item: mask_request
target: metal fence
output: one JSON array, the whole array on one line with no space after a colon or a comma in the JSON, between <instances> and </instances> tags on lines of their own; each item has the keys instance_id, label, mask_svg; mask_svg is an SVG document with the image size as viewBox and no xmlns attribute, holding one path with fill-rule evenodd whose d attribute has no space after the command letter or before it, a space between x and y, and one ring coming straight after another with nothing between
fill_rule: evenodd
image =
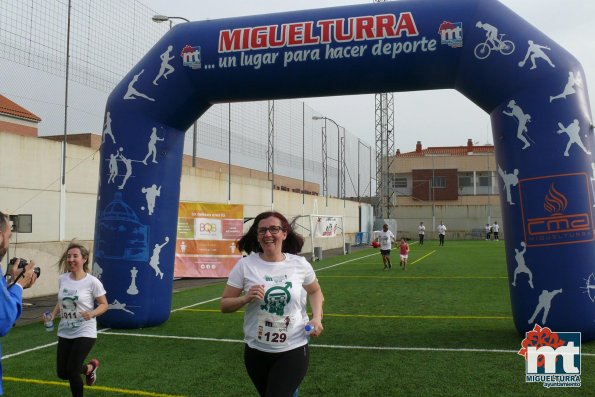
<instances>
[{"instance_id":1,"label":"metal fence","mask_svg":"<svg viewBox=\"0 0 595 397\"><path fill-rule=\"evenodd\" d=\"M0 68L2 75L0 93L41 117L39 135L60 135L65 129L69 133L101 133L104 108L109 93L121 79L170 28L167 24L155 24L150 18L157 13L137 0L1 0L0 5ZM297 100L275 101L274 124L274 174L301 179L320 184L323 195L323 173L327 178L327 195L337 197L368 197L375 193L375 155L372 143L362 141L348 131L328 125L326 154L322 149L323 123L311 118L324 116ZM269 108L266 102L215 105L198 120L197 147L196 157L226 162L231 151L231 164L266 172L269 128ZM193 154L194 140L192 129L186 135L185 154ZM67 104L64 97L67 70L69 85L69 95ZM70 25L70 41L67 47L68 27ZM344 139L344 155L340 150ZM65 112L68 120L65 128ZM67 67L67 48L69 54Z\"/></svg>"}]
</instances>

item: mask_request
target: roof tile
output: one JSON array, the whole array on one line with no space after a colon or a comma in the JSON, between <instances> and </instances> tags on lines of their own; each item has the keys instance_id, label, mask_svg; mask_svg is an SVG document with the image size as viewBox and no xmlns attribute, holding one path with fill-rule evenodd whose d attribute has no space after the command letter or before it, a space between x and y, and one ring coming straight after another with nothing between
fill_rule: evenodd
<instances>
[{"instance_id":1,"label":"roof tile","mask_svg":"<svg viewBox=\"0 0 595 397\"><path fill-rule=\"evenodd\" d=\"M472 154L483 153L494 153L494 145L485 145L483 146L473 146L472 152L468 152L468 146L436 147L429 147L421 150L421 152L413 151L412 152L400 153L395 156L400 157L422 157L436 155L464 156Z\"/></svg>"},{"instance_id":2,"label":"roof tile","mask_svg":"<svg viewBox=\"0 0 595 397\"><path fill-rule=\"evenodd\" d=\"M41 121L41 118L24 108L2 95L0 95L0 114L11 116L38 122Z\"/></svg>"}]
</instances>

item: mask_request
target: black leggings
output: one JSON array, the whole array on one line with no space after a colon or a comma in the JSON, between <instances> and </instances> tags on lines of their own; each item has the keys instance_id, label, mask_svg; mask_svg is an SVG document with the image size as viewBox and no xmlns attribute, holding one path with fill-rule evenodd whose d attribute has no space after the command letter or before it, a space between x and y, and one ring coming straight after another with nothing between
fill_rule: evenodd
<instances>
[{"instance_id":1,"label":"black leggings","mask_svg":"<svg viewBox=\"0 0 595 397\"><path fill-rule=\"evenodd\" d=\"M83 397L83 382L81 378L81 374L86 374L87 368L83 363L95 343L96 338L91 338L83 337L70 339L59 337L57 352L57 374L60 379L69 380L71 392L73 397Z\"/></svg>"},{"instance_id":2,"label":"black leggings","mask_svg":"<svg viewBox=\"0 0 595 397\"><path fill-rule=\"evenodd\" d=\"M251 348L245 344L244 361L248 374L259 393L261 397L291 397L305 376L308 368L309 360L309 348L307 344L289 351L278 353L270 353Z\"/></svg>"},{"instance_id":3,"label":"black leggings","mask_svg":"<svg viewBox=\"0 0 595 397\"><path fill-rule=\"evenodd\" d=\"M419 245L423 245L424 241L424 236L426 235L422 234L419 234Z\"/></svg>"}]
</instances>

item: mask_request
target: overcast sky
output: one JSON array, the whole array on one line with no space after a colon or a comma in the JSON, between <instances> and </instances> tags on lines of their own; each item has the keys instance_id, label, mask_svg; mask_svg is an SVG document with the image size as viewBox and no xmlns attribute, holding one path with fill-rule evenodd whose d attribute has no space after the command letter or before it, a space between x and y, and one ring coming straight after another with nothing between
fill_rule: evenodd
<instances>
[{"instance_id":1,"label":"overcast sky","mask_svg":"<svg viewBox=\"0 0 595 397\"><path fill-rule=\"evenodd\" d=\"M454 90L440 90L419 92L395 93L395 147L404 152L414 150L416 141L421 141L424 147L438 146L465 145L468 137L481 144L492 143L492 139L488 115L466 98ZM502 0L504 4L570 52L581 62L587 78L591 107L593 112L595 77L595 1L589 0ZM339 0L267 0L249 1L227 0L140 0L159 14L183 17L193 21L279 12L365 3L361 1ZM317 98L303 100L311 107L345 127L353 134L369 142L374 142L374 94L353 96Z\"/></svg>"}]
</instances>

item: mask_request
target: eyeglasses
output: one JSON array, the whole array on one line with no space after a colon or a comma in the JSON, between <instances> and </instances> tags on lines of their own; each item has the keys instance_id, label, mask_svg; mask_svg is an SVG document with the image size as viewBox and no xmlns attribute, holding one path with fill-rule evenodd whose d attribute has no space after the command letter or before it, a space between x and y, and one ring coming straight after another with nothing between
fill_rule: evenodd
<instances>
[{"instance_id":1,"label":"eyeglasses","mask_svg":"<svg viewBox=\"0 0 595 397\"><path fill-rule=\"evenodd\" d=\"M280 226L271 226L269 227L262 227L257 229L257 234L260 235L264 235L268 232L267 231L271 233L269 234L275 235L284 229Z\"/></svg>"}]
</instances>

